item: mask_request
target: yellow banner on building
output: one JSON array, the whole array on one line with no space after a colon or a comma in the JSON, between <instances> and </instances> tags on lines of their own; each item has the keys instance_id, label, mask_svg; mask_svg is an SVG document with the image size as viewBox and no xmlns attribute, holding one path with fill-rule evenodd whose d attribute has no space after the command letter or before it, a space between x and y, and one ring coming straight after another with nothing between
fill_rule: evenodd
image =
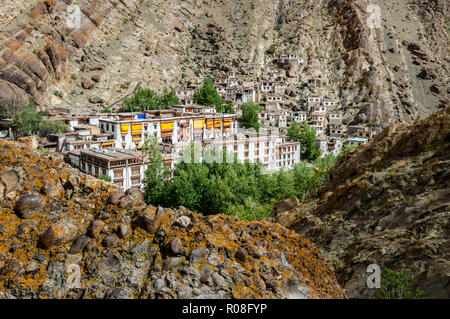
<instances>
[{"instance_id":1,"label":"yellow banner on building","mask_svg":"<svg viewBox=\"0 0 450 319\"><path fill-rule=\"evenodd\" d=\"M132 126L132 131L133 135L135 133L141 133L143 129L143 125L141 124L135 124L133 125Z\"/></svg>"},{"instance_id":2,"label":"yellow banner on building","mask_svg":"<svg viewBox=\"0 0 450 319\"><path fill-rule=\"evenodd\" d=\"M114 145L114 142L109 142L108 143L104 143L103 142L102 147L110 146Z\"/></svg>"},{"instance_id":3,"label":"yellow banner on building","mask_svg":"<svg viewBox=\"0 0 450 319\"><path fill-rule=\"evenodd\" d=\"M174 129L174 122L171 122L167 123L161 123L161 131L173 131Z\"/></svg>"},{"instance_id":4,"label":"yellow banner on building","mask_svg":"<svg viewBox=\"0 0 450 319\"><path fill-rule=\"evenodd\" d=\"M222 126L222 120L214 120L214 127L217 128L221 128Z\"/></svg>"},{"instance_id":5,"label":"yellow banner on building","mask_svg":"<svg viewBox=\"0 0 450 319\"><path fill-rule=\"evenodd\" d=\"M231 127L232 125L232 119L224 119L224 121L223 126L226 127Z\"/></svg>"},{"instance_id":6,"label":"yellow banner on building","mask_svg":"<svg viewBox=\"0 0 450 319\"><path fill-rule=\"evenodd\" d=\"M129 130L129 125L121 125L121 130L122 134L127 134Z\"/></svg>"},{"instance_id":7,"label":"yellow banner on building","mask_svg":"<svg viewBox=\"0 0 450 319\"><path fill-rule=\"evenodd\" d=\"M161 123L161 136L164 137L170 137L173 135L174 127L174 122L170 122L166 123Z\"/></svg>"},{"instance_id":8,"label":"yellow banner on building","mask_svg":"<svg viewBox=\"0 0 450 319\"><path fill-rule=\"evenodd\" d=\"M203 129L205 122L205 120L194 120L194 129Z\"/></svg>"},{"instance_id":9,"label":"yellow banner on building","mask_svg":"<svg viewBox=\"0 0 450 319\"><path fill-rule=\"evenodd\" d=\"M214 120L208 120L207 123L207 127L208 129L213 127L214 125Z\"/></svg>"}]
</instances>

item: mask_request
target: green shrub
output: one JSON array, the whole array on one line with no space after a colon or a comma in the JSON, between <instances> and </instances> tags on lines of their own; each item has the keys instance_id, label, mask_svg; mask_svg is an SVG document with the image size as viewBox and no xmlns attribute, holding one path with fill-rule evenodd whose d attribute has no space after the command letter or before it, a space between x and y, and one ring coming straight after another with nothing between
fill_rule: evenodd
<instances>
[{"instance_id":1,"label":"green shrub","mask_svg":"<svg viewBox=\"0 0 450 319\"><path fill-rule=\"evenodd\" d=\"M290 140L297 142L301 142L301 146L302 152L306 159L310 160L314 160L321 156L321 150L317 148L316 141L316 130L312 127L305 123L301 126L295 121L288 130L288 136Z\"/></svg>"},{"instance_id":2,"label":"green shrub","mask_svg":"<svg viewBox=\"0 0 450 319\"><path fill-rule=\"evenodd\" d=\"M3 105L0 104L0 120L7 118L7 112L5 108L4 109Z\"/></svg>"},{"instance_id":3,"label":"green shrub","mask_svg":"<svg viewBox=\"0 0 450 319\"><path fill-rule=\"evenodd\" d=\"M214 86L213 80L206 78L203 86L200 90L196 91L194 95L194 102L200 105L211 106L215 106L218 112L221 112L223 107L223 102L221 97Z\"/></svg>"},{"instance_id":4,"label":"green shrub","mask_svg":"<svg viewBox=\"0 0 450 319\"><path fill-rule=\"evenodd\" d=\"M163 94L159 95L151 89L145 88L140 87L134 96L126 98L124 101L124 106L120 108L119 112L140 112L150 110L161 110L170 109L174 105L179 104L179 100L174 91L173 90L169 91L165 89Z\"/></svg>"},{"instance_id":5,"label":"green shrub","mask_svg":"<svg viewBox=\"0 0 450 319\"><path fill-rule=\"evenodd\" d=\"M412 275L406 270L397 271L387 268L383 268L381 276L381 280L380 299L415 299L419 298L423 295L423 291L419 289L413 289L415 281Z\"/></svg>"},{"instance_id":6,"label":"green shrub","mask_svg":"<svg viewBox=\"0 0 450 319\"><path fill-rule=\"evenodd\" d=\"M22 111L14 116L13 121L9 124L11 128L15 131L15 135L20 136L35 135L43 137L47 137L52 134L59 133L68 132L68 126L63 123L49 120L43 118L43 116L47 115L47 112L38 111L36 105L30 104L25 106Z\"/></svg>"},{"instance_id":7,"label":"green shrub","mask_svg":"<svg viewBox=\"0 0 450 319\"><path fill-rule=\"evenodd\" d=\"M248 220L259 220L271 216L274 204L278 201L295 197L303 200L307 194L316 188L324 185L328 179L328 170L337 160L331 156L315 161L316 168L309 168L306 162L302 162L294 166L292 170L267 174L263 174L263 167L261 163L240 163L236 162L232 163L189 163L181 162L176 166L171 180L166 180L167 174L162 165L162 157L154 140L147 148L146 152L152 165L146 172L145 186L146 200L149 204L160 205L166 207L177 207L181 205L193 211L200 212L206 215L222 213Z\"/></svg>"},{"instance_id":8,"label":"green shrub","mask_svg":"<svg viewBox=\"0 0 450 319\"><path fill-rule=\"evenodd\" d=\"M106 175L102 175L97 179L99 179L106 182L112 182L112 178L110 176Z\"/></svg>"},{"instance_id":9,"label":"green shrub","mask_svg":"<svg viewBox=\"0 0 450 319\"><path fill-rule=\"evenodd\" d=\"M242 112L242 115L239 119L239 123L240 123L247 129L252 128L259 132L260 126L259 118L258 117L258 113L262 111L262 107L259 105L253 102L248 102L241 105Z\"/></svg>"},{"instance_id":10,"label":"green shrub","mask_svg":"<svg viewBox=\"0 0 450 319\"><path fill-rule=\"evenodd\" d=\"M272 44L268 50L267 51L268 54L272 55L276 52L276 48L277 48L275 44Z\"/></svg>"}]
</instances>

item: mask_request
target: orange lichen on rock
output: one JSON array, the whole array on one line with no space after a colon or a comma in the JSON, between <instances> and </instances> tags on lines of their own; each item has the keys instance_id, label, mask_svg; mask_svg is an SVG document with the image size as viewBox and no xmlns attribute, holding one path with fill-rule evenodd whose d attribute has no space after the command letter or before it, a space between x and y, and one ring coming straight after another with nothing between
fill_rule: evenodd
<instances>
[{"instance_id":1,"label":"orange lichen on rock","mask_svg":"<svg viewBox=\"0 0 450 319\"><path fill-rule=\"evenodd\" d=\"M307 240L277 224L241 221L224 215L203 216L184 209L164 209L131 199L133 204L122 209L122 200L127 196L111 184L105 183L71 168L53 156L46 156L22 144L0 141L0 177L18 175L17 179L9 178L0 207L0 297L37 298L282 298L344 298L345 295L337 283L333 273L315 246ZM26 194L40 194L46 201L38 201L44 206L22 219L13 211L17 201Z\"/></svg>"}]
</instances>

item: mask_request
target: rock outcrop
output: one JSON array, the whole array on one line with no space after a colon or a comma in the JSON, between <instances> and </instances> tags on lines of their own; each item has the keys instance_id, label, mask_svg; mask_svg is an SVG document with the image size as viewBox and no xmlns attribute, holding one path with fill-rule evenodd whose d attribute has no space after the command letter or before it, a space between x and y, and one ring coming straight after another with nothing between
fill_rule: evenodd
<instances>
[{"instance_id":1,"label":"rock outcrop","mask_svg":"<svg viewBox=\"0 0 450 319\"><path fill-rule=\"evenodd\" d=\"M51 155L45 155L23 144L0 141L0 298L345 298L346 296L335 280L334 273L324 260L318 248L301 236L277 224L240 221L224 215L206 216L195 214L182 207L175 210L145 205L140 191L122 192L112 185L83 174Z\"/></svg>"},{"instance_id":2,"label":"rock outcrop","mask_svg":"<svg viewBox=\"0 0 450 319\"><path fill-rule=\"evenodd\" d=\"M54 0L28 1L26 5L8 0L0 10L0 103L5 104L18 98L21 104L33 100L47 109L62 107L78 112L98 111L131 93L138 83L159 91L183 84L200 82L204 76L225 76L230 70L246 75L250 81L262 76L279 53L294 53L303 59L305 63L287 68L288 85L300 87L310 79L320 79L322 85L318 88L305 88L296 100L315 94L339 99L348 123L375 123L383 125L400 121L413 121L449 104L448 71L449 42L446 18L449 14L449 5L444 1L395 1L331 0L262 1L258 0L220 1L215 0L195 1L159 0L154 1L128 0L115 1L84 0L75 2L80 8L80 25L74 27L68 18L70 1ZM352 107L355 97L365 101L361 106ZM379 17L379 23L374 24L369 21Z\"/></svg>"},{"instance_id":3,"label":"rock outcrop","mask_svg":"<svg viewBox=\"0 0 450 319\"><path fill-rule=\"evenodd\" d=\"M279 213L277 220L284 225L309 239L319 246L334 266L339 283L345 288L350 297L376 297L376 291L366 288L366 267L371 264L402 270L407 269L413 273L417 286L425 293L424 297L450 298L450 256L449 252L450 210L450 106L426 119L412 124L400 123L388 127L372 142L354 149L344 156L330 172L330 181L326 186L315 191L302 204Z\"/></svg>"}]
</instances>

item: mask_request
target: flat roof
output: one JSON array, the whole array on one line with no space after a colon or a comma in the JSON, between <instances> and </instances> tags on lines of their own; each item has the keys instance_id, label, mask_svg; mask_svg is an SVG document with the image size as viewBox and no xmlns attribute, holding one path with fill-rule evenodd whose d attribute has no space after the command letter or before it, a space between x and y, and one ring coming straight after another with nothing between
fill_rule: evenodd
<instances>
[{"instance_id":1,"label":"flat roof","mask_svg":"<svg viewBox=\"0 0 450 319\"><path fill-rule=\"evenodd\" d=\"M365 142L369 141L368 140L368 138L358 137L352 137L354 138L349 138L350 141Z\"/></svg>"},{"instance_id":2,"label":"flat roof","mask_svg":"<svg viewBox=\"0 0 450 319\"><path fill-rule=\"evenodd\" d=\"M150 122L167 122L180 120L199 119L211 119L234 118L239 117L235 114L219 113L214 114L194 115L188 115L172 117L152 117L144 119L132 119L124 120L126 119L121 120L119 119L117 120L113 118L108 118L100 119L100 122L121 123L126 123L135 122L139 123Z\"/></svg>"},{"instance_id":3,"label":"flat roof","mask_svg":"<svg viewBox=\"0 0 450 319\"><path fill-rule=\"evenodd\" d=\"M88 150L83 150L82 149L81 154L89 155L110 161L115 160L122 160L134 158L139 157L144 157L144 155L142 155L136 152L129 150L125 150L112 148L110 149L100 149L96 150L92 149Z\"/></svg>"},{"instance_id":4,"label":"flat roof","mask_svg":"<svg viewBox=\"0 0 450 319\"><path fill-rule=\"evenodd\" d=\"M174 105L171 107L176 108L188 108L205 109L215 109L215 107L213 106L196 105L195 105Z\"/></svg>"}]
</instances>

